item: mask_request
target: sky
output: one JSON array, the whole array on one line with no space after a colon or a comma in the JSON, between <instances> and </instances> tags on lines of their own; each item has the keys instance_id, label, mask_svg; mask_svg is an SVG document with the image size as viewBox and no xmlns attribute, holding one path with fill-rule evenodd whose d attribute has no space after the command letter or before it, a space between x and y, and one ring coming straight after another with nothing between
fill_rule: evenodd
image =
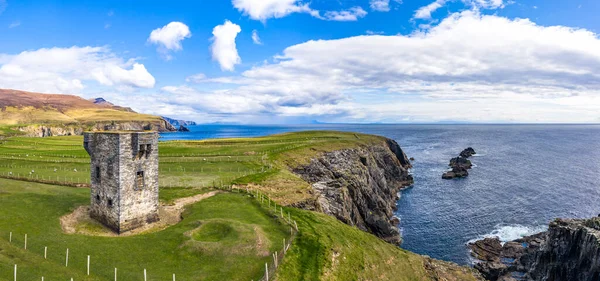
<instances>
[{"instance_id":1,"label":"sky","mask_svg":"<svg viewBox=\"0 0 600 281\"><path fill-rule=\"evenodd\" d=\"M46 93L72 94L87 98L102 97L116 104L141 112L206 123L274 124L326 122L335 123L428 123L451 122L500 123L600 123L600 20L600 0L244 0L152 1L0 0L0 87Z\"/></svg>"}]
</instances>

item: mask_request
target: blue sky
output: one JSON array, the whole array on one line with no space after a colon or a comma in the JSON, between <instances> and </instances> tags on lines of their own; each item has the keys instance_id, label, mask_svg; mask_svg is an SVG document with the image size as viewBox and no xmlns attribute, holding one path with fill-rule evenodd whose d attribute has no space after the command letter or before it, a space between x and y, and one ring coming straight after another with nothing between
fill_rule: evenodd
<instances>
[{"instance_id":1,"label":"blue sky","mask_svg":"<svg viewBox=\"0 0 600 281\"><path fill-rule=\"evenodd\" d=\"M139 111L205 122L270 123L339 122L365 122L408 123L448 121L491 122L600 122L600 40L599 1L519 0L402 0L311 0L117 1L26 1L0 0L0 87L42 92L75 94L88 98L99 96Z\"/></svg>"}]
</instances>

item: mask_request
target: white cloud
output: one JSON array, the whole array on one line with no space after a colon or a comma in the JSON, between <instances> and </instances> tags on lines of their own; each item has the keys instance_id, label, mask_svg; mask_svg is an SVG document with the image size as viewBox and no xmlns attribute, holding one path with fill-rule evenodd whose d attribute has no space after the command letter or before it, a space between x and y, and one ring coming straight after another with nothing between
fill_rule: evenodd
<instances>
[{"instance_id":1,"label":"white cloud","mask_svg":"<svg viewBox=\"0 0 600 281\"><path fill-rule=\"evenodd\" d=\"M264 23L267 19L274 18L282 18L293 13L305 13L309 14L313 17L323 20L338 21L354 21L365 16L368 13L360 7L353 7L347 10L335 11L326 11L323 17L319 11L311 8L307 2L300 0L232 0L233 6L239 11L248 16L252 19L261 21ZM385 0L377 0L380 2ZM400 0L396 0L397 2L401 2ZM382 7L380 3L378 7ZM389 0L387 0L389 7Z\"/></svg>"},{"instance_id":2,"label":"white cloud","mask_svg":"<svg viewBox=\"0 0 600 281\"><path fill-rule=\"evenodd\" d=\"M202 73L197 73L199 74L192 75L186 78L186 82L199 83L200 83L206 80L207 79L206 75Z\"/></svg>"},{"instance_id":3,"label":"white cloud","mask_svg":"<svg viewBox=\"0 0 600 281\"><path fill-rule=\"evenodd\" d=\"M6 0L0 0L0 14L2 14L5 10L7 6L8 5Z\"/></svg>"},{"instance_id":4,"label":"white cloud","mask_svg":"<svg viewBox=\"0 0 600 281\"><path fill-rule=\"evenodd\" d=\"M414 17L414 18L421 19L431 19L431 13L432 13L443 6L446 2L446 0L436 0L436 1L429 4L425 6L421 7L415 12Z\"/></svg>"},{"instance_id":5,"label":"white cloud","mask_svg":"<svg viewBox=\"0 0 600 281\"><path fill-rule=\"evenodd\" d=\"M232 3L235 8L246 15L255 20L265 21L270 18L281 18L293 13L307 13L318 17L318 11L312 10L307 3L302 3L302 1L296 0L232 0Z\"/></svg>"},{"instance_id":6,"label":"white cloud","mask_svg":"<svg viewBox=\"0 0 600 281\"><path fill-rule=\"evenodd\" d=\"M237 50L235 41L237 34L241 32L240 26L231 22L227 19L224 24L216 26L213 30L213 35L211 48L212 58L219 63L222 70L225 71L234 71L235 65L240 64L241 60Z\"/></svg>"},{"instance_id":7,"label":"white cloud","mask_svg":"<svg viewBox=\"0 0 600 281\"><path fill-rule=\"evenodd\" d=\"M133 59L126 60L117 56L106 47L82 47L60 48L55 47L22 52L18 54L0 54L0 88L8 88L51 93L78 93L85 88L88 83L93 82L109 87L153 88L156 80L147 70L143 64L139 64Z\"/></svg>"},{"instance_id":8,"label":"white cloud","mask_svg":"<svg viewBox=\"0 0 600 281\"><path fill-rule=\"evenodd\" d=\"M359 36L335 40L310 41L287 48L275 62L255 67L237 76L203 79L201 83L219 83L226 88L218 91L174 88L169 91L187 95L189 99L226 96L232 106L226 105L196 106L201 110L218 114L270 114L274 116L320 117L327 121L348 122L366 121L378 122L458 120L499 122L504 121L539 122L600 122L600 39L594 32L560 26L540 26L526 19L510 19L467 11L454 14L427 30L404 36Z\"/></svg>"},{"instance_id":9,"label":"white cloud","mask_svg":"<svg viewBox=\"0 0 600 281\"><path fill-rule=\"evenodd\" d=\"M262 45L262 43L257 30L253 30L252 33L252 37L253 43L258 45Z\"/></svg>"},{"instance_id":10,"label":"white cloud","mask_svg":"<svg viewBox=\"0 0 600 281\"><path fill-rule=\"evenodd\" d=\"M335 21L357 21L358 19L363 17L367 15L367 13L365 10L358 6L354 7L353 7L348 10L336 11L329 11L325 13L325 19Z\"/></svg>"},{"instance_id":11,"label":"white cloud","mask_svg":"<svg viewBox=\"0 0 600 281\"><path fill-rule=\"evenodd\" d=\"M15 28L21 25L21 22L20 21L16 21L12 23L8 26L10 29Z\"/></svg>"},{"instance_id":12,"label":"white cloud","mask_svg":"<svg viewBox=\"0 0 600 281\"><path fill-rule=\"evenodd\" d=\"M390 10L389 4L390 0L370 0L370 2L369 2L371 10L383 12L386 12Z\"/></svg>"},{"instance_id":13,"label":"white cloud","mask_svg":"<svg viewBox=\"0 0 600 281\"><path fill-rule=\"evenodd\" d=\"M480 9L501 9L505 7L507 3L511 3L511 0L505 3L504 0L460 0L463 4L475 10ZM459 0L437 0L429 4L421 7L415 11L413 18L418 19L424 19L426 20L431 19L431 14L437 10L445 5L446 3Z\"/></svg>"},{"instance_id":14,"label":"white cloud","mask_svg":"<svg viewBox=\"0 0 600 281\"><path fill-rule=\"evenodd\" d=\"M171 57L168 52L171 51L178 51L182 49L181 42L185 39L191 37L191 33L188 26L183 23L179 22L172 22L160 28L154 29L149 36L148 41L159 46L159 51L168 59L172 58Z\"/></svg>"}]
</instances>

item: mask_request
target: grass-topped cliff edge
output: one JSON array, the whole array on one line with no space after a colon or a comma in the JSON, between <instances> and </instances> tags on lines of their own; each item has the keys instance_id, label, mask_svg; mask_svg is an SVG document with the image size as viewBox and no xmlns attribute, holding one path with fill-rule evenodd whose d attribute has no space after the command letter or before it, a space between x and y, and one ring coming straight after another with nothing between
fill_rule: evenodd
<instances>
[{"instance_id":1,"label":"grass-topped cliff edge","mask_svg":"<svg viewBox=\"0 0 600 281\"><path fill-rule=\"evenodd\" d=\"M48 280L74 278L78 280L112 280L112 267L118 267L123 271L121 280L138 280L144 268L152 269L148 280L167 280L173 272L182 280L256 280L262 276L265 262L271 259L267 253L280 248L281 240L289 235L289 229L276 222L256 201L246 196L223 193L189 206L183 214L183 221L162 231L131 237L94 237L64 234L60 229L59 218L79 206L89 204L89 190L27 182L36 181L60 184L76 182L84 184L89 177L89 158L83 149L81 136L43 138L12 137L0 141L0 176L10 178L18 177L24 181L6 179L0 180L0 250L0 280L11 280L12 264L21 263L23 280L36 279L43 273ZM350 133L316 131L285 134L256 138L161 142L159 146L160 160L160 198L163 203L205 192L213 186L230 185L258 190L288 208L284 208L298 224L299 231L288 253L276 273L276 280L476 280L470 269L434 260L403 250L368 233L322 213L291 207L297 203L309 200L315 196L312 185L293 171L295 167L305 166L328 153L344 150L368 152L363 148L387 145L384 137ZM84 275L84 256L92 255L95 270L90 278ZM64 251L67 246L78 250L73 252L74 267L64 268ZM39 257L44 245L51 245L53 257L46 261ZM23 233L30 234L28 251L22 250ZM208 226L203 233L185 235L203 224ZM16 233L12 244L7 242L9 230ZM365 157L367 165L377 160ZM257 245L251 241L263 241Z\"/></svg>"}]
</instances>

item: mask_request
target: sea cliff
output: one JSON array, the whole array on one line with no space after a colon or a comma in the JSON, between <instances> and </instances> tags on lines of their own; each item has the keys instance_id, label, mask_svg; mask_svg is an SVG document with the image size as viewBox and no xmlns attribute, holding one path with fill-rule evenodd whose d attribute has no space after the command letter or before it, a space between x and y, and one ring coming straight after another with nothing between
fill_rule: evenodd
<instances>
[{"instance_id":1,"label":"sea cliff","mask_svg":"<svg viewBox=\"0 0 600 281\"><path fill-rule=\"evenodd\" d=\"M84 131L119 130L137 130L152 130L162 132L170 132L178 130L168 122L160 119L155 121L133 121L111 122L98 122L91 124L57 124L53 125L49 124L37 125L28 125L16 126L15 130L22 132L25 136L32 137L66 136L71 135L82 135Z\"/></svg>"},{"instance_id":2,"label":"sea cliff","mask_svg":"<svg viewBox=\"0 0 600 281\"><path fill-rule=\"evenodd\" d=\"M357 147L347 148L326 152L310 160L308 164L295 167L292 171L311 184L315 197L313 204L299 204L305 209L315 209L335 217L344 223L355 226L362 230L369 232L391 243L400 244L401 238L397 225L399 221L392 216L399 196L398 192L413 183L413 179L409 172L411 165L406 155L395 141L387 139L385 141Z\"/></svg>"},{"instance_id":3,"label":"sea cliff","mask_svg":"<svg viewBox=\"0 0 600 281\"><path fill-rule=\"evenodd\" d=\"M481 272L488 280L514 280L518 276L518 280L535 281L595 281L600 280L600 217L589 219L557 219L549 224L548 231L506 243L502 246L496 238L489 238L470 244L473 254L482 261L476 264L475 268Z\"/></svg>"}]
</instances>

